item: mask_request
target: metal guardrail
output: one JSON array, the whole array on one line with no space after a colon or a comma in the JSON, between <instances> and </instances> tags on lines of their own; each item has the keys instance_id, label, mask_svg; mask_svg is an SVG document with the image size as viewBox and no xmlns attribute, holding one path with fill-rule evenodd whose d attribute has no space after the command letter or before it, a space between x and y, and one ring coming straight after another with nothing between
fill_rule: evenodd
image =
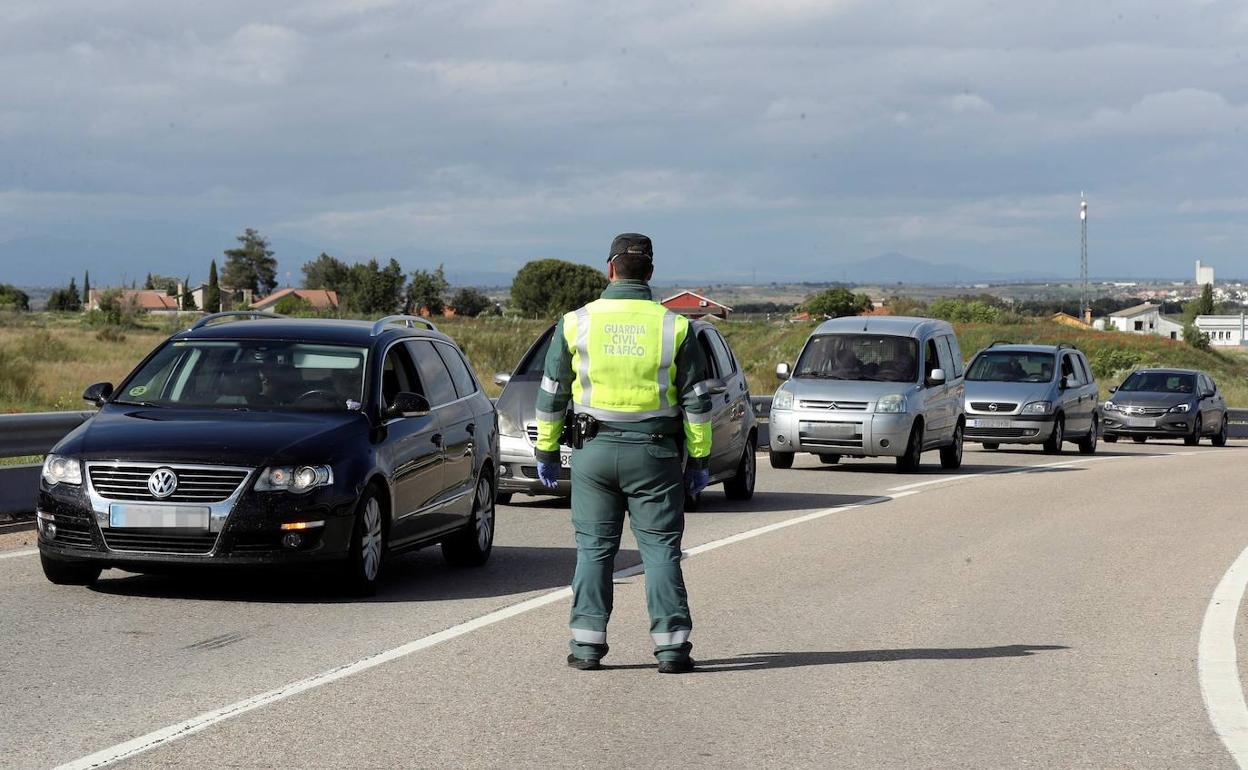
<instances>
[{"instance_id":1,"label":"metal guardrail","mask_svg":"<svg viewBox=\"0 0 1248 770\"><path fill-rule=\"evenodd\" d=\"M62 438L92 415L92 411L74 411L0 415L0 457L6 458L45 454ZM11 466L0 466L0 515L31 517L35 506L40 464L24 464ZM759 420L759 447L767 446L768 441L768 421L772 400L772 396L752 396L751 402L754 413ZM1230 409L1229 437L1240 439L1248 438L1248 409Z\"/></svg>"}]
</instances>

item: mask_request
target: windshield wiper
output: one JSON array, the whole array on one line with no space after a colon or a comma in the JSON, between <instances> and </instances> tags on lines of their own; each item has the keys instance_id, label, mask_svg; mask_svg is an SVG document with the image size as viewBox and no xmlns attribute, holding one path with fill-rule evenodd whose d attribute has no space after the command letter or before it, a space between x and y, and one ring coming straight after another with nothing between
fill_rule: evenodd
<instances>
[{"instance_id":1,"label":"windshield wiper","mask_svg":"<svg viewBox=\"0 0 1248 770\"><path fill-rule=\"evenodd\" d=\"M160 404L148 401L130 401L116 400L108 403L123 405L129 405L146 407L163 408Z\"/></svg>"}]
</instances>

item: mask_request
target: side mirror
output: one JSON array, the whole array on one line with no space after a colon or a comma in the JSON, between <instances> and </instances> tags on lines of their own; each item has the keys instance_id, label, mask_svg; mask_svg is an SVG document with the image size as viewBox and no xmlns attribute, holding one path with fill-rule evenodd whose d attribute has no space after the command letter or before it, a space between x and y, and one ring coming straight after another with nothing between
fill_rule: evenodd
<instances>
[{"instance_id":1,"label":"side mirror","mask_svg":"<svg viewBox=\"0 0 1248 770\"><path fill-rule=\"evenodd\" d=\"M493 383L501 387L507 385L511 378L511 374L504 372L498 372L493 375Z\"/></svg>"},{"instance_id":2,"label":"side mirror","mask_svg":"<svg viewBox=\"0 0 1248 770\"><path fill-rule=\"evenodd\" d=\"M386 416L390 418L401 417L419 417L429 414L431 408L427 399L422 395L409 392L401 392L395 395L394 404L385 410Z\"/></svg>"},{"instance_id":3,"label":"side mirror","mask_svg":"<svg viewBox=\"0 0 1248 770\"><path fill-rule=\"evenodd\" d=\"M1069 381L1067 376L1062 376L1059 381L1059 390L1065 390L1069 388Z\"/></svg>"},{"instance_id":4,"label":"side mirror","mask_svg":"<svg viewBox=\"0 0 1248 770\"><path fill-rule=\"evenodd\" d=\"M1109 393L1113 393L1117 392L1118 388L1118 386L1111 386L1107 389Z\"/></svg>"},{"instance_id":5,"label":"side mirror","mask_svg":"<svg viewBox=\"0 0 1248 770\"><path fill-rule=\"evenodd\" d=\"M695 384L692 390L695 395L700 397L708 395L719 395L727 392L727 385L722 379L712 378L701 381Z\"/></svg>"},{"instance_id":6,"label":"side mirror","mask_svg":"<svg viewBox=\"0 0 1248 770\"><path fill-rule=\"evenodd\" d=\"M1206 390L1201 392L1201 399L1206 399L1214 397L1216 395L1214 391L1210 390Z\"/></svg>"},{"instance_id":7,"label":"side mirror","mask_svg":"<svg viewBox=\"0 0 1248 770\"><path fill-rule=\"evenodd\" d=\"M109 382L102 382L89 385L82 394L83 399L96 405L100 406L112 395L114 388L113 384Z\"/></svg>"},{"instance_id":8,"label":"side mirror","mask_svg":"<svg viewBox=\"0 0 1248 770\"><path fill-rule=\"evenodd\" d=\"M776 378L779 380L784 381L788 380L791 376L791 370L789 364L784 362L777 364L775 371Z\"/></svg>"},{"instance_id":9,"label":"side mirror","mask_svg":"<svg viewBox=\"0 0 1248 770\"><path fill-rule=\"evenodd\" d=\"M929 385L935 386L944 384L947 379L945 371L939 367L931 371L928 378Z\"/></svg>"}]
</instances>

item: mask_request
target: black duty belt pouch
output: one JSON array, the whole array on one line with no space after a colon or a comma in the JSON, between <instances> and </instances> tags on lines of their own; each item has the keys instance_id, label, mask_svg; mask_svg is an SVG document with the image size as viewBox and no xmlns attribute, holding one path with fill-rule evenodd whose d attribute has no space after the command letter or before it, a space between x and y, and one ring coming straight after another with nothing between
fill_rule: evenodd
<instances>
[{"instance_id":1,"label":"black duty belt pouch","mask_svg":"<svg viewBox=\"0 0 1248 770\"><path fill-rule=\"evenodd\" d=\"M597 435L600 423L593 417L585 413L573 414L569 413L565 418L563 432L560 438L560 443L576 449L580 449Z\"/></svg>"}]
</instances>

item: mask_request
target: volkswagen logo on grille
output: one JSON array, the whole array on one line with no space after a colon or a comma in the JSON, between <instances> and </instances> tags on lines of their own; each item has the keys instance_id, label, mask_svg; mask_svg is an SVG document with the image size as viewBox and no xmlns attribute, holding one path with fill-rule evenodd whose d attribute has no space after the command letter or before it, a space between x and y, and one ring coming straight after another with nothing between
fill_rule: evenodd
<instances>
[{"instance_id":1,"label":"volkswagen logo on grille","mask_svg":"<svg viewBox=\"0 0 1248 770\"><path fill-rule=\"evenodd\" d=\"M992 403L990 404L989 405L988 410L994 412L998 411L998 406L996 403Z\"/></svg>"},{"instance_id":2,"label":"volkswagen logo on grille","mask_svg":"<svg viewBox=\"0 0 1248 770\"><path fill-rule=\"evenodd\" d=\"M152 496L159 499L166 498L175 492L178 484L178 478L174 471L168 468L157 468L149 477L147 481L147 487Z\"/></svg>"}]
</instances>

